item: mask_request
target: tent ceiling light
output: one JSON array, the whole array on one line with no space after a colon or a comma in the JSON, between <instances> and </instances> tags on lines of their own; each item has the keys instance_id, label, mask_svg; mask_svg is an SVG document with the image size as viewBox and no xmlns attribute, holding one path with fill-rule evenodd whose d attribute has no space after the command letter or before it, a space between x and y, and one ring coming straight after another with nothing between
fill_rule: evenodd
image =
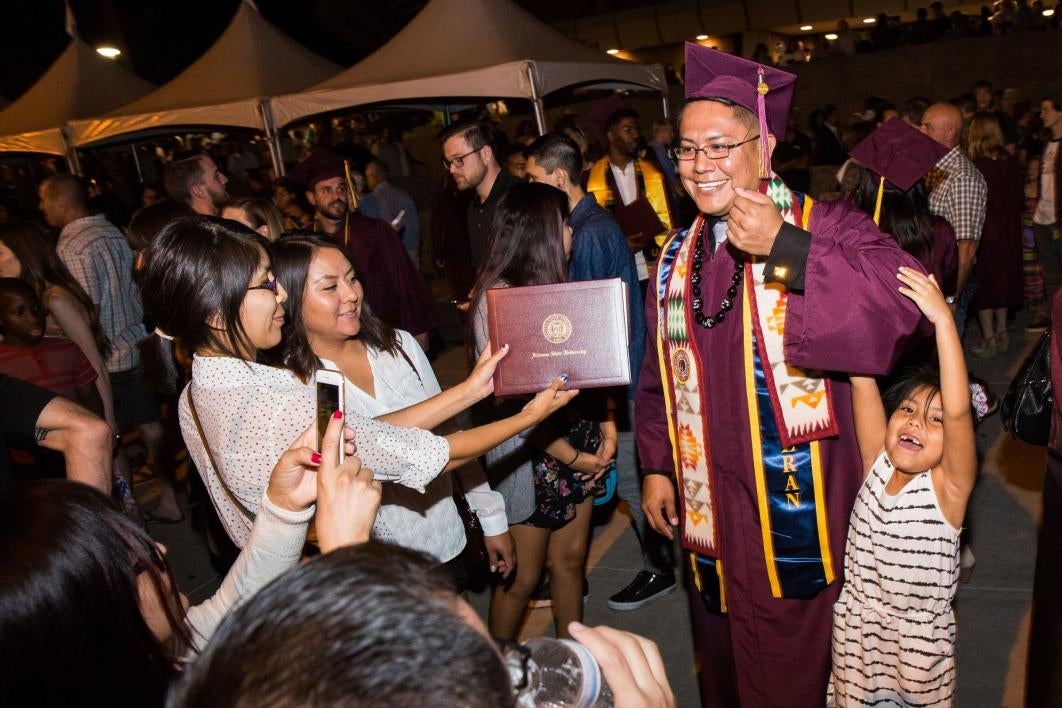
<instances>
[{"instance_id":1,"label":"tent ceiling light","mask_svg":"<svg viewBox=\"0 0 1062 708\"><path fill-rule=\"evenodd\" d=\"M876 18L870 17L863 19L863 23L866 24L873 24L876 22Z\"/></svg>"},{"instance_id":2,"label":"tent ceiling light","mask_svg":"<svg viewBox=\"0 0 1062 708\"><path fill-rule=\"evenodd\" d=\"M606 54L611 55L617 55L620 51L621 50L615 48L611 48L611 49L606 50Z\"/></svg>"},{"instance_id":3,"label":"tent ceiling light","mask_svg":"<svg viewBox=\"0 0 1062 708\"><path fill-rule=\"evenodd\" d=\"M801 31L810 31L814 28L813 27L812 25L802 25L800 28Z\"/></svg>"},{"instance_id":4,"label":"tent ceiling light","mask_svg":"<svg viewBox=\"0 0 1062 708\"><path fill-rule=\"evenodd\" d=\"M696 36L696 40L700 41L704 41L709 39L709 35L705 34L699 34Z\"/></svg>"},{"instance_id":5,"label":"tent ceiling light","mask_svg":"<svg viewBox=\"0 0 1062 708\"><path fill-rule=\"evenodd\" d=\"M832 41L837 39L838 35L835 33L829 33L825 35L824 35L827 40Z\"/></svg>"},{"instance_id":6,"label":"tent ceiling light","mask_svg":"<svg viewBox=\"0 0 1062 708\"><path fill-rule=\"evenodd\" d=\"M96 47L96 52L102 56L110 59L114 59L121 55L121 51L115 47L107 45Z\"/></svg>"},{"instance_id":7,"label":"tent ceiling light","mask_svg":"<svg viewBox=\"0 0 1062 708\"><path fill-rule=\"evenodd\" d=\"M1050 17L1054 15L1056 10L1052 9L1044 9L1041 14L1045 17Z\"/></svg>"}]
</instances>

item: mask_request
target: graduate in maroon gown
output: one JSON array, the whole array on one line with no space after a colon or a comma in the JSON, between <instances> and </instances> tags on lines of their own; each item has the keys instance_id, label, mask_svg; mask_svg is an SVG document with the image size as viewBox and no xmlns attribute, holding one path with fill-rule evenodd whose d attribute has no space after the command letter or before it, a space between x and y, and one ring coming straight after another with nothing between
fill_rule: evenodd
<instances>
[{"instance_id":1,"label":"graduate in maroon gown","mask_svg":"<svg viewBox=\"0 0 1062 708\"><path fill-rule=\"evenodd\" d=\"M897 290L899 266L920 267L862 213L845 203L818 203L791 191L770 170L770 153L786 125L795 76L693 44L687 44L687 97L675 150L682 182L701 212L689 230L672 233L664 244L646 302L648 341L636 403L638 449L645 472L642 504L655 529L670 536L677 525L691 570L690 592L702 701L709 706L823 706L830 667L832 607L842 584L843 553L849 517L862 472L852 419L847 373L884 374L890 370L922 316Z\"/></svg>"},{"instance_id":2,"label":"graduate in maroon gown","mask_svg":"<svg viewBox=\"0 0 1062 708\"><path fill-rule=\"evenodd\" d=\"M378 317L394 327L408 331L427 349L429 331L439 325L441 319L428 287L404 248L396 232L386 221L365 216L351 207L351 196L343 158L318 147L291 172L290 179L306 186L306 197L315 210L313 229L341 243L348 253L365 293L364 297Z\"/></svg>"}]
</instances>

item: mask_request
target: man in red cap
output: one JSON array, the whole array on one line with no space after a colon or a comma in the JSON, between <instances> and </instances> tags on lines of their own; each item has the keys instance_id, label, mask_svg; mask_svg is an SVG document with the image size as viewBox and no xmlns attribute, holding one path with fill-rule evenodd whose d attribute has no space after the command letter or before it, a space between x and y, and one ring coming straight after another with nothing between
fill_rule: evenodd
<instances>
[{"instance_id":1,"label":"man in red cap","mask_svg":"<svg viewBox=\"0 0 1062 708\"><path fill-rule=\"evenodd\" d=\"M343 158L319 147L305 158L289 175L292 180L305 185L307 201L315 208L313 230L334 239L346 249L365 292L365 298L377 316L394 327L409 331L426 350L430 331L440 323L440 317L428 289L393 228L385 221L366 216L350 208L351 196Z\"/></svg>"},{"instance_id":2,"label":"man in red cap","mask_svg":"<svg viewBox=\"0 0 1062 708\"><path fill-rule=\"evenodd\" d=\"M638 449L644 470L643 507L654 528L670 537L677 526L693 572L689 588L703 704L714 706L823 706L831 662L832 606L840 591L845 539L854 497L863 477L852 417L847 373L882 374L889 372L921 316L897 291L899 266L920 267L865 215L844 202L818 203L789 189L769 168L776 135L784 135L795 76L716 51L687 43L686 105L681 116L676 154L681 181L701 212L691 227L665 240L645 305L650 342L640 375L636 403Z\"/></svg>"}]
</instances>

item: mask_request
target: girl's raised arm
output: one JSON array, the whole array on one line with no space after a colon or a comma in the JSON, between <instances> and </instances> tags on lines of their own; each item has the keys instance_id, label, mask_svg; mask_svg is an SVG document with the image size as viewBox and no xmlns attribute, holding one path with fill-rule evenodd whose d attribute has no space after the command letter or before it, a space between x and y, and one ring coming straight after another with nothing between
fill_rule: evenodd
<instances>
[{"instance_id":1,"label":"girl's raised arm","mask_svg":"<svg viewBox=\"0 0 1062 708\"><path fill-rule=\"evenodd\" d=\"M884 407L875 377L852 374L850 378L852 391L852 402L857 441L860 453L864 478L884 448L887 425Z\"/></svg>"},{"instance_id":2,"label":"girl's raised arm","mask_svg":"<svg viewBox=\"0 0 1062 708\"><path fill-rule=\"evenodd\" d=\"M943 484L938 486L938 496L944 516L956 527L961 526L968 500L976 481L977 469L976 449L971 408L968 375L961 344L952 314L934 278L907 268L901 268L897 278L905 284L899 291L911 299L935 326L941 382L940 398L943 411L943 456L940 465Z\"/></svg>"}]
</instances>

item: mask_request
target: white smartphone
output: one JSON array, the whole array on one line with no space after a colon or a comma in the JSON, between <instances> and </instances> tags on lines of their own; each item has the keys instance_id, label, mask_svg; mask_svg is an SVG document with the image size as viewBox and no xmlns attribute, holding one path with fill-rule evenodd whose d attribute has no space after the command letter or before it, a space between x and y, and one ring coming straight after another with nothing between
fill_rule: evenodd
<instances>
[{"instance_id":1,"label":"white smartphone","mask_svg":"<svg viewBox=\"0 0 1062 708\"><path fill-rule=\"evenodd\" d=\"M316 390L317 451L321 450L322 438L333 415L336 410L345 410L345 387L343 374L339 371L324 369L318 369L315 374ZM344 460L344 444L340 444L338 452L338 463L342 464Z\"/></svg>"}]
</instances>

